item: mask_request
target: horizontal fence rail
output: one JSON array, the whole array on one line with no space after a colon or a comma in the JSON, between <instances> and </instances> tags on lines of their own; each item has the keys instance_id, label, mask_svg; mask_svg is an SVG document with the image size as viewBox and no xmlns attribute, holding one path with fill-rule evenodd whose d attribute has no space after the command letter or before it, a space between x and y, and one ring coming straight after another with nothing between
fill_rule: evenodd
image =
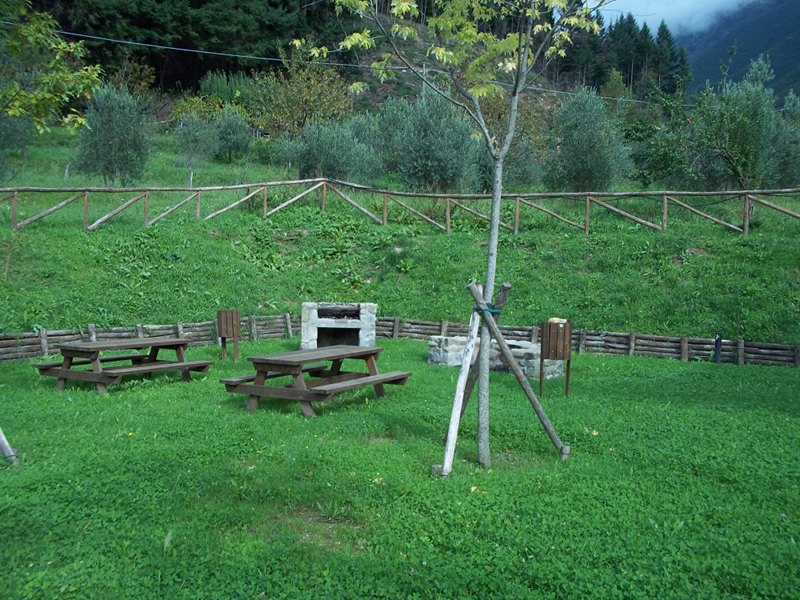
<instances>
[{"instance_id":1,"label":"horizontal fence rail","mask_svg":"<svg viewBox=\"0 0 800 600\"><path fill-rule=\"evenodd\" d=\"M694 360L711 361L717 352L721 363L775 365L800 367L800 345L793 345L712 338L708 339L684 336L678 337L572 329L572 349L580 354L587 353L668 358L686 361ZM27 359L56 354L63 343L79 340L87 341L160 336L179 336L190 340L190 346L219 344L215 320L196 323L178 323L166 325L138 325L131 327L98 328L92 324L81 330L48 330L43 328L33 332L0 334L0 361ZM435 335L466 336L468 328L466 324L444 321L428 321L390 317L378 317L376 325L376 336L383 338L403 338L426 340ZM250 341L291 338L300 333L300 318L287 313L282 315L245 317L240 320L240 339ZM500 326L506 339L541 342L541 333L538 326Z\"/></svg>"},{"instance_id":2,"label":"horizontal fence rail","mask_svg":"<svg viewBox=\"0 0 800 600\"><path fill-rule=\"evenodd\" d=\"M316 178L199 188L171 187L149 188L44 188L34 187L0 188L0 205L8 203L11 229L18 230L63 210L80 200L83 206L83 229L93 232L126 211L141 210L137 217L145 228L181 210L185 205L193 206L195 220L210 220L238 207L260 205L261 218L266 219L306 198L316 198L321 211L325 212L329 190L340 201L350 206L375 223L385 225L389 222L390 206L449 234L455 214L487 222L490 218L480 207L492 198L485 194L430 194L389 190L326 178ZM501 222L501 227L516 234L533 214L545 215L565 225L590 233L594 208L656 231L666 231L671 217L681 214L690 214L731 230L747 235L750 231L755 207L800 220L800 188L788 189L693 192L671 191L608 193L526 193L504 194L502 200L506 221ZM647 215L637 214L629 205L632 200L648 201ZM286 188L300 188L287 199L271 197L279 190L281 196ZM42 198L50 206L31 209L37 198ZM719 206L732 207L726 214L711 214ZM371 199L372 206L364 206L371 201L354 199L354 191ZM99 206L102 214L89 217ZM542 205L546 202L559 203L559 207ZM793 203L793 208L776 202Z\"/></svg>"}]
</instances>

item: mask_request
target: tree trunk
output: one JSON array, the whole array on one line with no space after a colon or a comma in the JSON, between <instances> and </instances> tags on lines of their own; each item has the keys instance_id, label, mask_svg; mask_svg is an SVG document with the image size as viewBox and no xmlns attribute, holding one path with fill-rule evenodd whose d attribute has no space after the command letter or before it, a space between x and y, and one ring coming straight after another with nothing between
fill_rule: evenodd
<instances>
[{"instance_id":1,"label":"tree trunk","mask_svg":"<svg viewBox=\"0 0 800 600\"><path fill-rule=\"evenodd\" d=\"M483 322L481 330L479 361L478 410L477 444L478 456L478 463L487 468L491 465L489 439L489 371L491 336L488 326ZM494 159L493 168L493 181L492 202L490 218L490 229L487 258L486 280L484 285L483 296L486 303L492 305L496 276L497 255L499 236L500 210L502 190L503 170L503 156Z\"/></svg>"}]
</instances>

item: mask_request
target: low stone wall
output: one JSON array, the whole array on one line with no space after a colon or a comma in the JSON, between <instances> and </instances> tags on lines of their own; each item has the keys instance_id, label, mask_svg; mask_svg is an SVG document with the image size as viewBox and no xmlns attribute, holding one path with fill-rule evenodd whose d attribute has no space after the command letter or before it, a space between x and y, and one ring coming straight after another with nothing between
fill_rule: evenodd
<instances>
[{"instance_id":1,"label":"low stone wall","mask_svg":"<svg viewBox=\"0 0 800 600\"><path fill-rule=\"evenodd\" d=\"M460 366L463 356L466 337L433 335L429 338L428 347L428 362L432 364L441 364L449 366ZM528 379L539 379L540 355L541 355L540 344L518 340L506 340L516 361ZM492 346L490 354L490 370L506 371L510 370L500 352L496 342L492 339ZM544 375L545 379L562 377L564 373L563 361L555 360L544 360ZM473 362L478 357L479 341L476 346Z\"/></svg>"}]
</instances>

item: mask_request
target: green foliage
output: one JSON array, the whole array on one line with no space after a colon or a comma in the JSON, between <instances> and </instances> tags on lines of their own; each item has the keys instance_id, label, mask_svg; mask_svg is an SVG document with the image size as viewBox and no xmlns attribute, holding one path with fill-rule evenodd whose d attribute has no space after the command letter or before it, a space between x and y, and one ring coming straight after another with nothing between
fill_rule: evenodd
<instances>
[{"instance_id":1,"label":"green foliage","mask_svg":"<svg viewBox=\"0 0 800 600\"><path fill-rule=\"evenodd\" d=\"M452 104L435 93L427 91L414 103L401 100L387 105L380 113L378 131L387 133L380 145L387 153L387 163L396 163L396 169L405 185L411 189L438 192L463 192L474 191L477 186L478 164L485 150L484 145L471 122Z\"/></svg>"},{"instance_id":2,"label":"green foliage","mask_svg":"<svg viewBox=\"0 0 800 600\"><path fill-rule=\"evenodd\" d=\"M560 462L511 374L492 373L494 468L474 466L475 402L470 403L461 425L454 470L447 480L431 477L429 465L440 462L457 370L426 363L424 342L380 339L379 369L412 371L406 386L387 386L384 399L367 390L346 393L315 407L319 418L304 419L296 402L269 400L254 414L244 413L245 396L226 393L217 379L243 375L252 369L246 357L297 349L297 339L241 343L242 362L220 361L217 346L189 348L188 359L215 361L208 375L194 374L189 384L170 374L126 381L101 398L91 386L73 382L61 393L26 362L0 365L3 388L3 432L19 451L20 468L1 465L0 537L3 541L4 597L10 600L47 597L136 599L175 598L431 598L621 597L664 598L792 598L798 589L795 449L800 443L796 369L723 365L595 355L573 356L570 398L563 397L563 380L545 383L544 407L560 436L573 450L569 462Z\"/></svg>"},{"instance_id":3,"label":"green foliage","mask_svg":"<svg viewBox=\"0 0 800 600\"><path fill-rule=\"evenodd\" d=\"M237 104L245 107L250 102L253 91L253 80L241 72L229 73L218 71L210 71L200 81L200 93L201 97L213 97L218 99L224 104Z\"/></svg>"},{"instance_id":4,"label":"green foliage","mask_svg":"<svg viewBox=\"0 0 800 600\"><path fill-rule=\"evenodd\" d=\"M191 188L193 178L193 174L199 160L212 157L216 154L219 141L217 131L213 124L202 120L191 114L183 118L175 130L174 134L180 152L183 156L184 164L189 174Z\"/></svg>"},{"instance_id":5,"label":"green foliage","mask_svg":"<svg viewBox=\"0 0 800 600\"><path fill-rule=\"evenodd\" d=\"M10 157L22 157L35 132L33 120L27 117L8 117L0 112L0 140L4 140L0 148L0 182L8 181L13 175L13 170L10 161Z\"/></svg>"},{"instance_id":6,"label":"green foliage","mask_svg":"<svg viewBox=\"0 0 800 600\"><path fill-rule=\"evenodd\" d=\"M301 146L297 155L300 177L316 177L320 176L348 180L369 180L380 172L380 159L364 139L364 133L371 128L371 121L369 116L360 116L344 121L330 121L311 125L305 128L298 139Z\"/></svg>"},{"instance_id":7,"label":"green foliage","mask_svg":"<svg viewBox=\"0 0 800 600\"><path fill-rule=\"evenodd\" d=\"M351 99L348 93L348 86L342 77L334 70L310 61L306 50L299 48L294 51L291 58L284 62L285 71L258 73L254 76L253 91L246 107L255 125L275 136L282 134L297 135L305 126L333 118L344 118L351 109Z\"/></svg>"},{"instance_id":8,"label":"green foliage","mask_svg":"<svg viewBox=\"0 0 800 600\"><path fill-rule=\"evenodd\" d=\"M727 180L740 189L758 189L777 176L777 163L775 149L780 146L781 118L774 105L774 93L764 84L772 78L768 60L762 58L752 63L750 70L742 81L727 84L720 94L716 94L709 88L697 96L689 131L691 143L689 150L695 157L691 162L696 164L701 177L708 182L714 175L724 171Z\"/></svg>"},{"instance_id":9,"label":"green foliage","mask_svg":"<svg viewBox=\"0 0 800 600\"><path fill-rule=\"evenodd\" d=\"M4 24L0 28L0 113L11 118L30 118L41 132L59 114L61 109L71 101L89 95L99 81L100 66L84 66L80 63L85 52L81 43L68 43L56 32L57 24L49 14L30 11L26 0L8 0L2 12L4 18L13 18L16 22ZM74 123L82 122L79 113L73 112L69 119Z\"/></svg>"},{"instance_id":10,"label":"green foliage","mask_svg":"<svg viewBox=\"0 0 800 600\"><path fill-rule=\"evenodd\" d=\"M86 115L88 127L81 131L79 148L76 160L77 168L87 174L100 176L108 186L118 181L123 187L131 184L142 176L150 152L148 128L147 105L141 98L131 96L126 90L106 84L99 88L90 101Z\"/></svg>"},{"instance_id":11,"label":"green foliage","mask_svg":"<svg viewBox=\"0 0 800 600\"><path fill-rule=\"evenodd\" d=\"M566 99L553 115L551 151L547 161L545 180L551 189L577 191L608 191L613 183L628 174L630 167L629 153L624 143L620 126L603 101L592 91L584 89Z\"/></svg>"},{"instance_id":12,"label":"green foliage","mask_svg":"<svg viewBox=\"0 0 800 600\"><path fill-rule=\"evenodd\" d=\"M216 156L224 159L230 164L235 157L245 155L251 147L253 135L247 120L242 111L234 105L226 104L222 110L217 115L214 122L215 131L217 139Z\"/></svg>"},{"instance_id":13,"label":"green foliage","mask_svg":"<svg viewBox=\"0 0 800 600\"><path fill-rule=\"evenodd\" d=\"M180 99L176 102L170 115L171 120L179 122L188 116L192 116L202 120L210 120L216 118L224 107L224 102L216 97L187 96Z\"/></svg>"}]
</instances>

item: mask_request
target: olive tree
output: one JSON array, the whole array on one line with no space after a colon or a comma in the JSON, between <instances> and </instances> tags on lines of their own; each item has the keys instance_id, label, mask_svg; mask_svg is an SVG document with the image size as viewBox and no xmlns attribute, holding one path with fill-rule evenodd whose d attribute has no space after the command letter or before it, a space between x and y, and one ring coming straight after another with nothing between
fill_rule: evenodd
<instances>
[{"instance_id":1,"label":"olive tree","mask_svg":"<svg viewBox=\"0 0 800 600\"><path fill-rule=\"evenodd\" d=\"M80 140L76 164L78 170L88 174L100 176L107 185L111 185L118 181L123 187L131 184L142 176L150 151L148 112L148 105L142 98L133 96L124 89L120 89L110 84L105 84L98 88L91 100L86 112L87 127L81 131Z\"/></svg>"}]
</instances>

